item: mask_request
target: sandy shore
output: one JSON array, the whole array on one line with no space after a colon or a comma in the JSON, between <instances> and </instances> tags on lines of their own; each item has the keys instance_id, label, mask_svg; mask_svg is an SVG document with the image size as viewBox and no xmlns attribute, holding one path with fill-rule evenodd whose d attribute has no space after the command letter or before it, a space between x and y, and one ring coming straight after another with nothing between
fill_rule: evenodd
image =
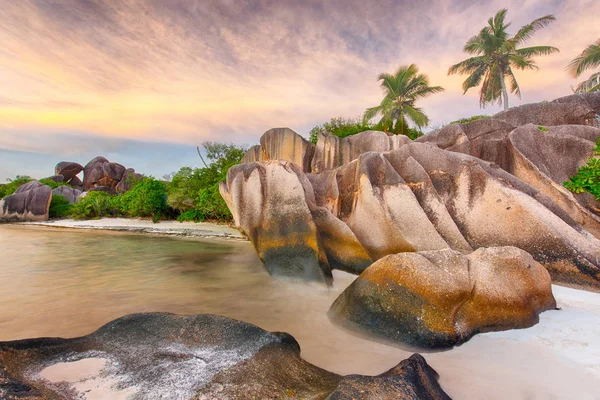
<instances>
[{"instance_id":1,"label":"sandy shore","mask_svg":"<svg viewBox=\"0 0 600 400\"><path fill-rule=\"evenodd\" d=\"M192 222L162 221L158 223L154 223L148 220L125 218L104 218L96 220L84 220L82 221L70 219L53 220L42 222L31 222L17 223L20 225L30 225L59 228L84 229L106 230L126 232L168 235L201 237L222 238L242 240L247 240L238 230L227 225L207 222L200 222L196 223Z\"/></svg>"}]
</instances>

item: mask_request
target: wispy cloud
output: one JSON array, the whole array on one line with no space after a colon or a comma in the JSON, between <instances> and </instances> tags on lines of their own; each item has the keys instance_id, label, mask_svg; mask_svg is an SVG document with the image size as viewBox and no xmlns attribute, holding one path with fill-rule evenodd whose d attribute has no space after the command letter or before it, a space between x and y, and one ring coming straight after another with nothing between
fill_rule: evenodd
<instances>
[{"instance_id":1,"label":"wispy cloud","mask_svg":"<svg viewBox=\"0 0 600 400\"><path fill-rule=\"evenodd\" d=\"M194 144L206 139L251 142L272 126L289 126L305 134L311 126L334 116L356 116L380 100L377 74L414 62L429 75L432 83L444 86L447 91L422 102L435 124L479 112L476 90L464 97L460 88L462 77L446 76L448 66L464 58L461 47L498 9L507 7L514 29L541 15L554 13L558 20L535 36L530 44L551 44L560 48L562 53L539 59L540 71L518 73L525 103L567 94L573 81L563 69L582 48L598 38L597 17L600 13L598 0L518 0L473 2L450 0L423 2L384 0L295 1L107 0L21 0L4 2L0 8L0 88L0 149L36 150L58 132ZM483 112L497 111L494 107Z\"/></svg>"}]
</instances>

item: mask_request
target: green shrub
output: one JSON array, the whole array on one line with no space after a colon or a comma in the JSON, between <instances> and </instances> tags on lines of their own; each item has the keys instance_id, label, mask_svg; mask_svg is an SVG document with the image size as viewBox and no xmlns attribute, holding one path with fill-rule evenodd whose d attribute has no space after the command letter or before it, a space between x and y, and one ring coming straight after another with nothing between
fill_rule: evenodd
<instances>
[{"instance_id":1,"label":"green shrub","mask_svg":"<svg viewBox=\"0 0 600 400\"><path fill-rule=\"evenodd\" d=\"M71 209L72 207L68 200L62 195L53 195L51 201L49 209L49 218L62 218L71 215Z\"/></svg>"},{"instance_id":2,"label":"green shrub","mask_svg":"<svg viewBox=\"0 0 600 400\"><path fill-rule=\"evenodd\" d=\"M138 182L127 192L115 198L118 203L117 212L132 217L152 217L153 221L157 222L160 218L164 216L168 209L167 200L167 192L165 183L150 177L142 179Z\"/></svg>"},{"instance_id":3,"label":"green shrub","mask_svg":"<svg viewBox=\"0 0 600 400\"><path fill-rule=\"evenodd\" d=\"M547 128L543 126L538 126L538 129L543 132L547 132L549 131L548 128Z\"/></svg>"},{"instance_id":4,"label":"green shrub","mask_svg":"<svg viewBox=\"0 0 600 400\"><path fill-rule=\"evenodd\" d=\"M180 222L188 221L201 222L205 220L204 213L201 211L197 209L193 209L185 211L178 215L177 220Z\"/></svg>"},{"instance_id":5,"label":"green shrub","mask_svg":"<svg viewBox=\"0 0 600 400\"><path fill-rule=\"evenodd\" d=\"M82 220L87 219L97 219L106 216L115 216L118 214L119 202L115 199L118 197L108 193L99 191L94 191L92 192L87 192L87 195L71 206L71 213L74 219Z\"/></svg>"},{"instance_id":6,"label":"green shrub","mask_svg":"<svg viewBox=\"0 0 600 400\"><path fill-rule=\"evenodd\" d=\"M491 118L491 116L487 115L476 115L469 117L460 119L450 122L450 124L464 124L475 121L483 119Z\"/></svg>"},{"instance_id":7,"label":"green shrub","mask_svg":"<svg viewBox=\"0 0 600 400\"><path fill-rule=\"evenodd\" d=\"M6 184L0 187L0 199L8 196L13 194L20 186L33 180L33 178L26 176L22 176L18 175L13 181L9 179L9 183Z\"/></svg>"},{"instance_id":8,"label":"green shrub","mask_svg":"<svg viewBox=\"0 0 600 400\"><path fill-rule=\"evenodd\" d=\"M168 189L168 204L181 212L177 220L186 221L220 220L225 221L231 220L232 216L225 202L219 192L219 182L225 180L229 169L240 162L247 150L244 146L210 142L203 143L210 164L202 168L183 167L174 175Z\"/></svg>"},{"instance_id":9,"label":"green shrub","mask_svg":"<svg viewBox=\"0 0 600 400\"><path fill-rule=\"evenodd\" d=\"M312 128L309 133L309 142L316 144L318 135L321 132L327 133L342 138L366 131L376 129L376 125L368 122L365 122L361 119L347 119L340 117L333 118L328 122L326 122L322 125L318 125Z\"/></svg>"},{"instance_id":10,"label":"green shrub","mask_svg":"<svg viewBox=\"0 0 600 400\"><path fill-rule=\"evenodd\" d=\"M588 192L595 196L596 200L600 200L600 159L597 157L600 156L600 139L598 139L594 151L594 157L588 160L587 164L578 170L577 174L564 183L565 188L574 193L579 193Z\"/></svg>"},{"instance_id":11,"label":"green shrub","mask_svg":"<svg viewBox=\"0 0 600 400\"><path fill-rule=\"evenodd\" d=\"M55 189L61 186L70 186L65 182L57 182L53 180L50 178L43 178L45 179L40 179L39 182L45 185L47 185L51 187L51 189Z\"/></svg>"}]
</instances>

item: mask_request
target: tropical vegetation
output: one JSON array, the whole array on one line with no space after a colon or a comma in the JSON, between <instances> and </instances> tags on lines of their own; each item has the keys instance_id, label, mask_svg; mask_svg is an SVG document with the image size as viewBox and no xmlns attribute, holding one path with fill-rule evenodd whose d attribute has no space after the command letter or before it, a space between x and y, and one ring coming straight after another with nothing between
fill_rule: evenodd
<instances>
[{"instance_id":1,"label":"tropical vegetation","mask_svg":"<svg viewBox=\"0 0 600 400\"><path fill-rule=\"evenodd\" d=\"M578 170L577 174L564 183L565 188L574 193L579 193L588 192L595 196L596 200L600 200L600 138L596 141L596 146L594 150L594 156L587 161L587 163Z\"/></svg>"},{"instance_id":2,"label":"tropical vegetation","mask_svg":"<svg viewBox=\"0 0 600 400\"><path fill-rule=\"evenodd\" d=\"M312 128L309 133L309 142L316 144L319 133L327 133L341 138L353 135L364 131L376 129L376 125L368 121L358 118L350 118L336 117L329 119L331 120L320 125L318 125Z\"/></svg>"},{"instance_id":3,"label":"tropical vegetation","mask_svg":"<svg viewBox=\"0 0 600 400\"><path fill-rule=\"evenodd\" d=\"M421 129L429 125L429 119L423 110L415 105L418 100L443 91L441 86L430 86L428 76L420 73L418 68L414 63L407 66L401 66L394 74L382 73L378 78L384 97L379 105L366 110L363 118L365 123L376 117L381 116L376 125L377 129L397 134L404 134L414 139L421 135ZM409 121L417 128L415 129L410 128Z\"/></svg>"},{"instance_id":4,"label":"tropical vegetation","mask_svg":"<svg viewBox=\"0 0 600 400\"><path fill-rule=\"evenodd\" d=\"M558 52L556 47L546 46L520 47L535 33L555 20L554 15L547 15L536 19L520 28L512 38L507 31L511 24L505 21L507 9L502 9L492 18L488 19L488 24L479 33L468 40L463 49L470 57L450 67L448 71L449 75L455 74L468 75L461 87L465 94L469 89L480 86L480 106L484 108L486 104L494 103L503 104L505 110L509 108L508 97L508 91L521 98L521 91L513 70L537 70L538 68L533 58Z\"/></svg>"},{"instance_id":5,"label":"tropical vegetation","mask_svg":"<svg viewBox=\"0 0 600 400\"><path fill-rule=\"evenodd\" d=\"M600 38L595 43L591 44L580 53L567 67L568 72L574 77L579 77L584 71L600 67ZM598 72L593 74L586 80L580 83L574 91L577 93L582 93L600 91L600 72Z\"/></svg>"}]
</instances>

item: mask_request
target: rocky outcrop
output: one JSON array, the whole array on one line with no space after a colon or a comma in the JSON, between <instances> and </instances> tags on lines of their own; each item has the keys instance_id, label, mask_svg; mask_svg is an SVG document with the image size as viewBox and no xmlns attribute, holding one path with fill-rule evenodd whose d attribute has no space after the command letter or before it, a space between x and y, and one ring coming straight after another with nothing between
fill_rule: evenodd
<instances>
[{"instance_id":1,"label":"rocky outcrop","mask_svg":"<svg viewBox=\"0 0 600 400\"><path fill-rule=\"evenodd\" d=\"M19 187L14 194L6 197L0 201L0 222L25 221L43 221L48 219L48 212L52 196L52 190L49 186L44 185L37 181L31 181Z\"/></svg>"},{"instance_id":2,"label":"rocky outcrop","mask_svg":"<svg viewBox=\"0 0 600 400\"><path fill-rule=\"evenodd\" d=\"M327 278L332 267L359 272L369 263L390 254L451 248L466 253L480 247L515 246L531 253L536 260L546 266L556 280L594 286L600 285L600 243L550 197L538 189L495 165L469 155L448 151L426 143L410 143L387 153L366 152L342 167L316 174L304 174L300 167L288 162L275 162L243 164L230 169L226 183L221 185L221 192L234 216L235 223L247 232L270 273L297 277L316 276L319 268Z\"/></svg>"},{"instance_id":3,"label":"rocky outcrop","mask_svg":"<svg viewBox=\"0 0 600 400\"><path fill-rule=\"evenodd\" d=\"M394 254L381 259L365 270L338 298L331 307L329 314L332 321L354 330L372 334L392 342L423 348L446 348L462 343L480 332L529 327L537 323L539 313L557 307L551 290L551 281L548 272L525 251L512 247L481 248L467 256L452 250L444 250Z\"/></svg>"},{"instance_id":4,"label":"rocky outcrop","mask_svg":"<svg viewBox=\"0 0 600 400\"><path fill-rule=\"evenodd\" d=\"M337 168L346 164L358 158L361 154L372 151L382 153L396 149L412 141L407 136L401 135L390 135L380 131L366 131L358 135L354 135L343 138L339 138L335 136L319 132L318 139L313 158L311 162L311 169L304 171L316 173Z\"/></svg>"},{"instance_id":5,"label":"rocky outcrop","mask_svg":"<svg viewBox=\"0 0 600 400\"><path fill-rule=\"evenodd\" d=\"M109 162L105 157L98 156L88 162L84 168L84 189L87 190L100 186L107 187L114 191L117 185L121 180L126 169L123 165L116 163Z\"/></svg>"},{"instance_id":6,"label":"rocky outcrop","mask_svg":"<svg viewBox=\"0 0 600 400\"><path fill-rule=\"evenodd\" d=\"M414 354L408 359L403 361L395 367L378 376L370 376L352 375L344 377L336 389L326 400L333 400L380 399L413 400L419 399L438 400L450 400L449 396L442 390L437 381L437 373L429 366L421 355ZM408 386L406 382L412 382Z\"/></svg>"},{"instance_id":7,"label":"rocky outcrop","mask_svg":"<svg viewBox=\"0 0 600 400\"><path fill-rule=\"evenodd\" d=\"M305 399L324 399L331 394L336 399L369 399L392 398L384 394L394 394L393 398L448 398L439 385L436 372L418 354L402 362L395 368L377 377L350 376L342 377L319 368L300 358L300 347L293 337L284 333L270 333L250 324L214 315L183 316L163 313L130 315L111 322L90 335L72 339L44 338L0 343L0 396L6 398L32 399L37 398L70 399L85 395L107 398L126 397L141 398L214 399L239 399L243 398L272 399L300 398ZM69 371L81 371L70 377Z\"/></svg>"},{"instance_id":8,"label":"rocky outcrop","mask_svg":"<svg viewBox=\"0 0 600 400\"><path fill-rule=\"evenodd\" d=\"M76 189L69 186L59 186L59 187L51 191L53 196L58 195L62 196L72 204L77 203L82 191Z\"/></svg>"},{"instance_id":9,"label":"rocky outcrop","mask_svg":"<svg viewBox=\"0 0 600 400\"><path fill-rule=\"evenodd\" d=\"M115 186L115 190L119 193L124 193L130 190L133 184L138 180L142 179L142 174L136 173L134 169L128 167L123 174L120 182Z\"/></svg>"},{"instance_id":10,"label":"rocky outcrop","mask_svg":"<svg viewBox=\"0 0 600 400\"><path fill-rule=\"evenodd\" d=\"M58 163L55 167L55 174L64 176L65 182L70 182L74 178L81 172L85 169L83 166L75 162L62 161Z\"/></svg>"}]
</instances>

